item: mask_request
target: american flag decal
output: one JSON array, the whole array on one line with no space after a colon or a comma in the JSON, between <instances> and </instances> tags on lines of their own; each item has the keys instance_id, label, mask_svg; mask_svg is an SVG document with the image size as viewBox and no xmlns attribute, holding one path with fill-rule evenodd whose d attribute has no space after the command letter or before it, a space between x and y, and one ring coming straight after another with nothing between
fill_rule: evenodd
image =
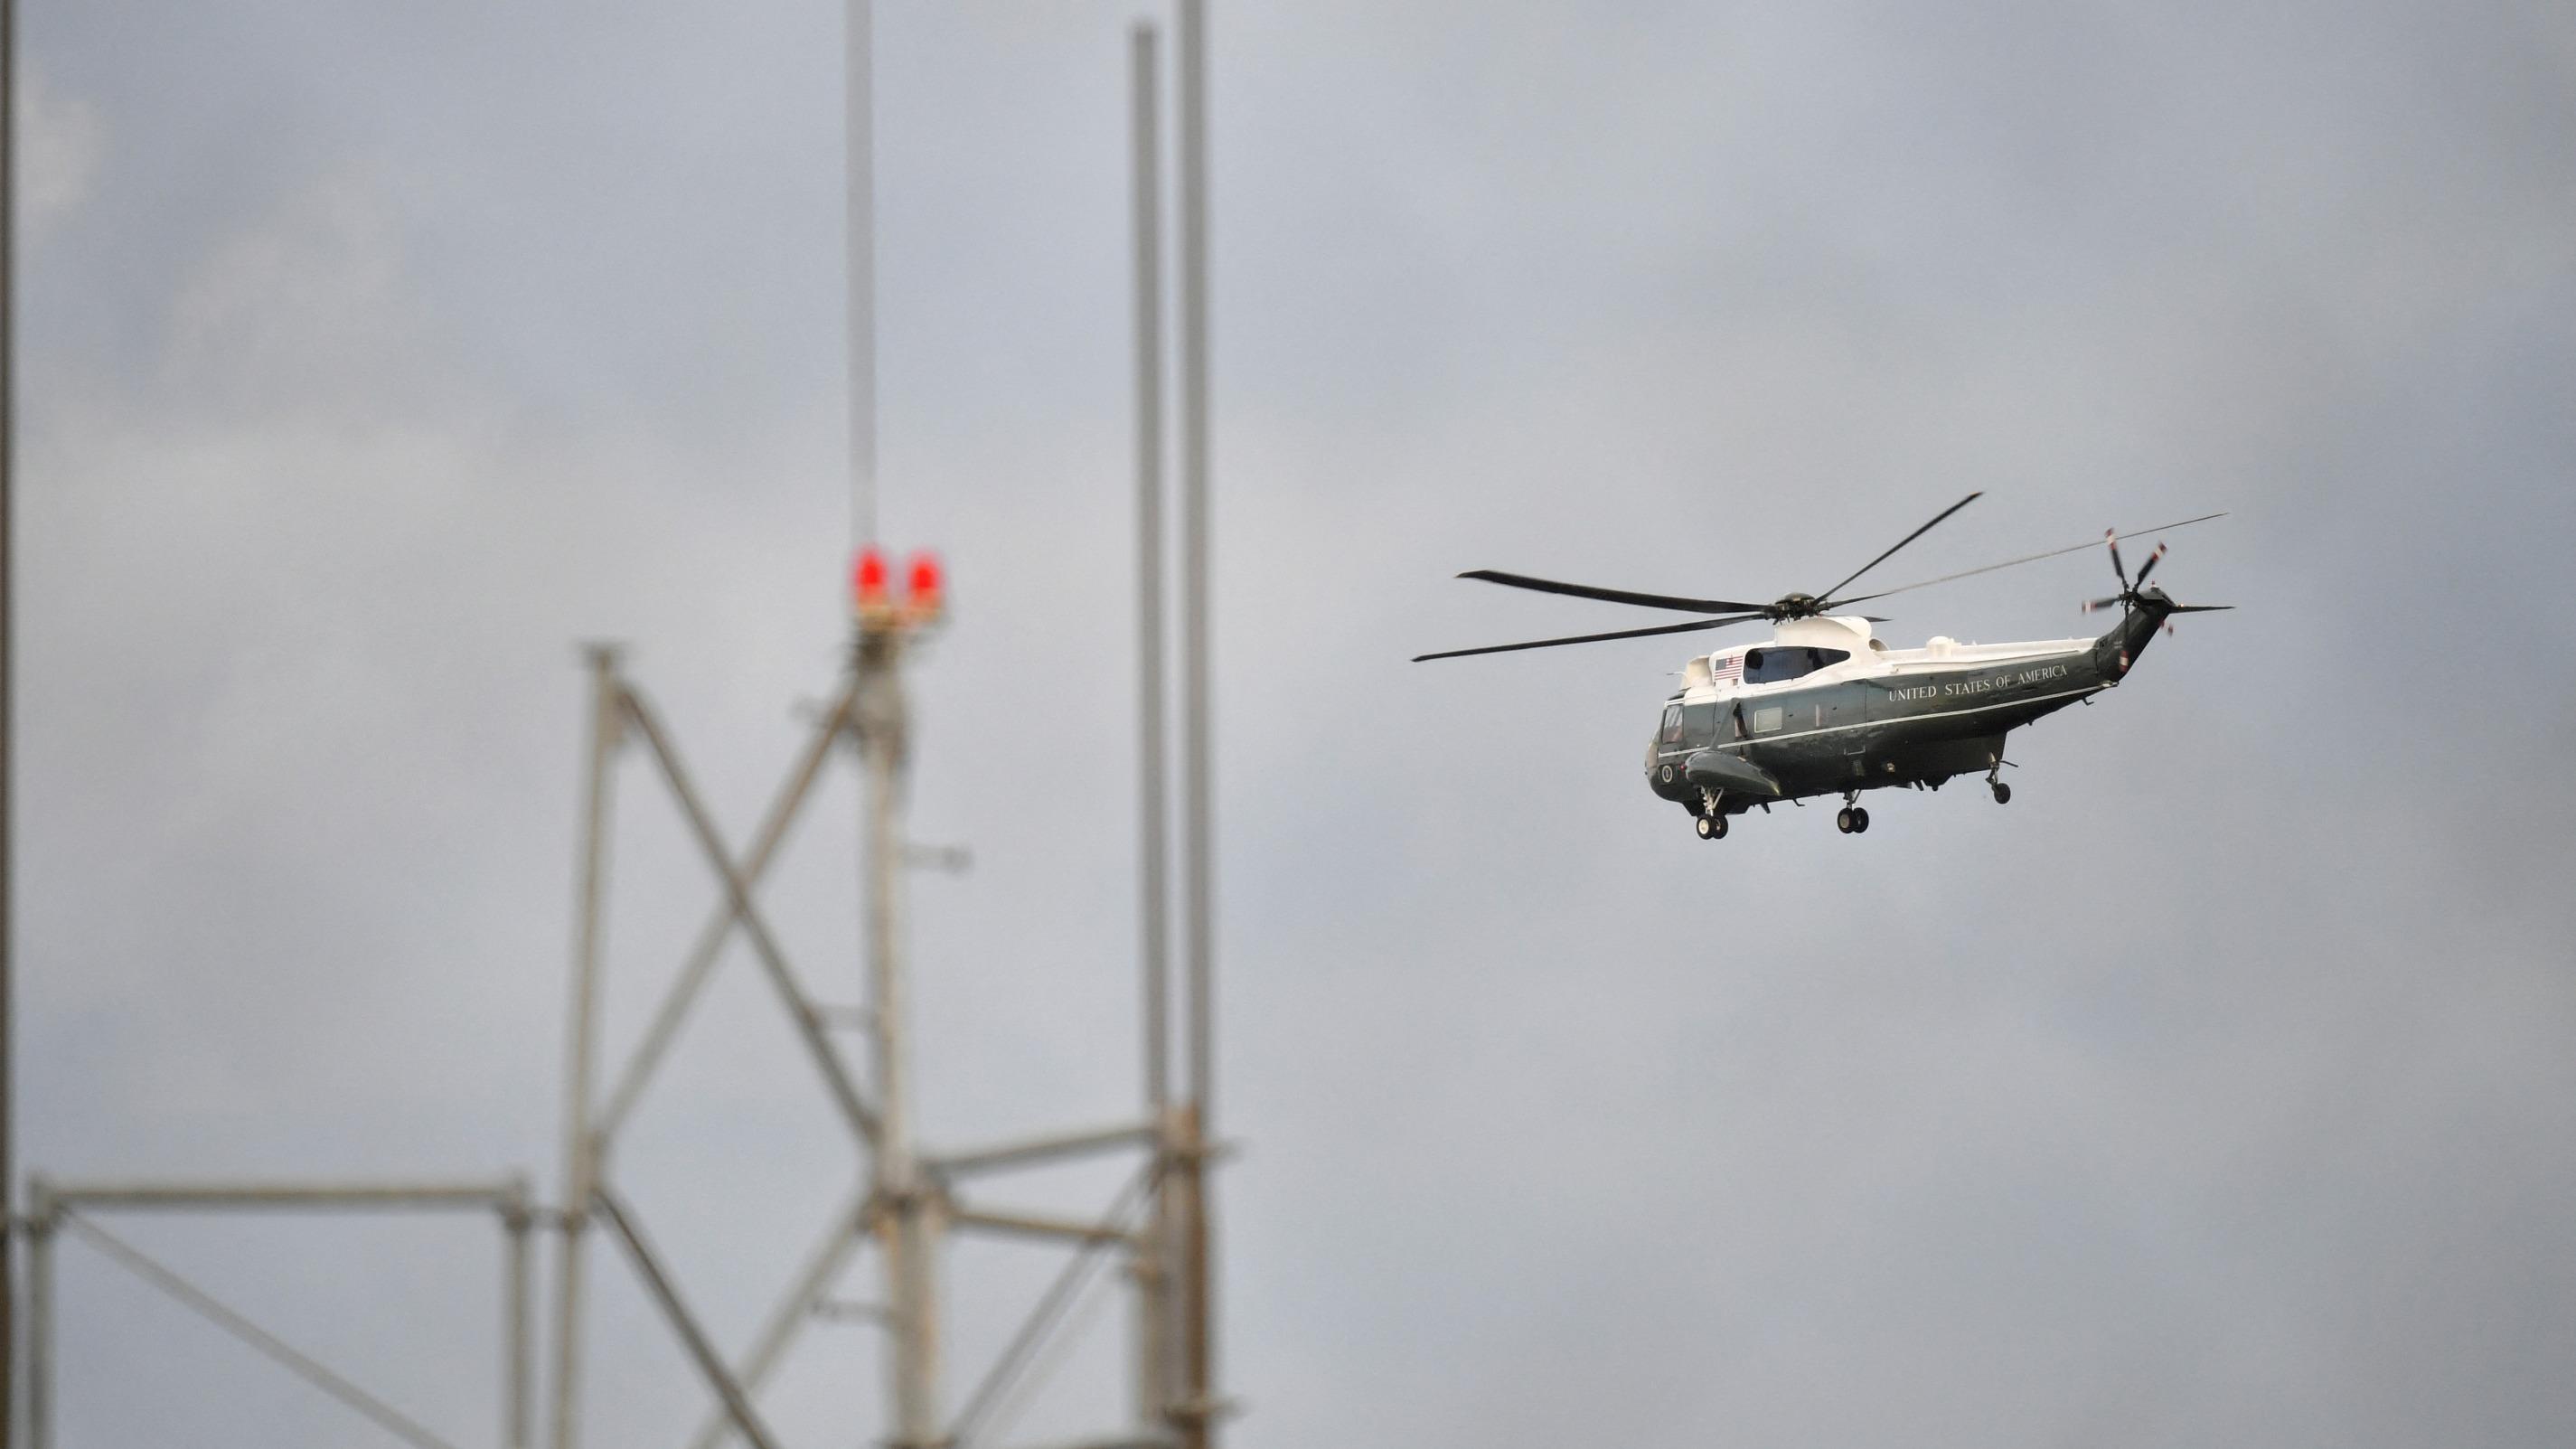
<instances>
[{"instance_id":1,"label":"american flag decal","mask_svg":"<svg viewBox=\"0 0 2576 1449\"><path fill-rule=\"evenodd\" d=\"M1741 683L1743 657L1740 653L1711 658L1711 681L1718 683Z\"/></svg>"}]
</instances>

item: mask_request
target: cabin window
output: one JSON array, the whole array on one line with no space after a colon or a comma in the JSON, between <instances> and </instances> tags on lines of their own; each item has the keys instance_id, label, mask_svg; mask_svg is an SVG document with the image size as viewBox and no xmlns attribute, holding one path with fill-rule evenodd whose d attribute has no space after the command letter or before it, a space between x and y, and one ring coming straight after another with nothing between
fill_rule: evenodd
<instances>
[{"instance_id":1,"label":"cabin window","mask_svg":"<svg viewBox=\"0 0 2576 1449\"><path fill-rule=\"evenodd\" d=\"M1752 714L1752 726L1755 732L1760 733L1773 731L1779 729L1783 722L1783 708L1775 706L1756 710Z\"/></svg>"},{"instance_id":2,"label":"cabin window","mask_svg":"<svg viewBox=\"0 0 2576 1449\"><path fill-rule=\"evenodd\" d=\"M1660 728L1660 740L1666 745L1677 745L1681 742L1683 710L1681 705L1667 706Z\"/></svg>"},{"instance_id":3,"label":"cabin window","mask_svg":"<svg viewBox=\"0 0 2576 1449\"><path fill-rule=\"evenodd\" d=\"M1681 732L1683 741L1694 747L1703 746L1713 743L1715 738L1717 705L1713 703L1683 705Z\"/></svg>"},{"instance_id":4,"label":"cabin window","mask_svg":"<svg viewBox=\"0 0 2576 1449\"><path fill-rule=\"evenodd\" d=\"M1769 683L1795 679L1850 658L1849 651L1810 647L1774 646L1751 650L1744 657L1744 679L1747 684Z\"/></svg>"}]
</instances>

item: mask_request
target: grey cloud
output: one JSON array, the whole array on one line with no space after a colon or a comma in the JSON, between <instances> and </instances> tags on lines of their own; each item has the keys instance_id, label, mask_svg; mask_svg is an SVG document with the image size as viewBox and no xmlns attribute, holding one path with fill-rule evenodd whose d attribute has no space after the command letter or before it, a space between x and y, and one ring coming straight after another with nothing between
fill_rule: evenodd
<instances>
[{"instance_id":1,"label":"grey cloud","mask_svg":"<svg viewBox=\"0 0 2576 1449\"><path fill-rule=\"evenodd\" d=\"M2551 640L2569 497L2576 218L2566 23L2542 8L2112 11L1225 6L1215 16L1226 1070L1226 1361L1249 1443L2549 1443L2576 1423L2567 856L2569 663ZM26 34L58 115L95 115L98 161L29 263L22 618L26 1159L62 1173L552 1169L580 692L572 640L622 635L731 832L746 831L836 663L842 554L837 9L450 7L429 18L269 3L40 8ZM923 668L919 830L976 846L974 877L919 885L928 1130L947 1141L1117 1113L1133 1097L1121 13L975 7L883 16L885 443L891 532L948 546L958 616ZM1408 654L1613 616L1449 580L1478 564L1672 587L1812 587L1976 486L1991 496L1900 561L1909 578L2221 506L2234 518L2174 536L2174 587L2244 611L2187 622L2116 696L2020 739L2014 805L1955 790L1892 802L1865 841L1786 808L1710 848L1636 786L1634 757L1678 652L1653 643L1415 668ZM745 961L733 960L621 1169L719 1331L738 1342L850 1180L847 1154ZM492 1245L481 1235L164 1224L134 1233L460 1437L492 1422ZM68 1248L64 1442L342 1443L349 1427ZM625 1042L714 894L635 761L622 777L610 1035ZM769 896L790 950L830 995L855 991L848 781L820 799ZM2073 634L2104 569L2089 554L1906 599L1891 639ZM595 1350L600 1443L671 1431L704 1397L613 1266ZM779 1386L796 1442L849 1437L873 1410L873 1345L825 1329ZM994 1252L958 1258L960 1363L996 1341L1037 1265ZM1022 1429L1073 1432L1116 1412L1113 1314ZM992 765L1040 739L1065 768L1039 786ZM1030 1189L1075 1204L1109 1189L1082 1177Z\"/></svg>"}]
</instances>

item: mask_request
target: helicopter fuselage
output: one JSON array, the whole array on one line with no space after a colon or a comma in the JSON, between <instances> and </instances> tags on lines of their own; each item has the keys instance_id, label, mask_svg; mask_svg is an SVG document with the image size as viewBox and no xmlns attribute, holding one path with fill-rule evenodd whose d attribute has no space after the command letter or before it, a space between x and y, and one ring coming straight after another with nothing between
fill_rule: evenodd
<instances>
[{"instance_id":1,"label":"helicopter fuselage","mask_svg":"<svg viewBox=\"0 0 2576 1449\"><path fill-rule=\"evenodd\" d=\"M1971 646L1936 637L1921 649L1889 650L1860 617L1832 616L1787 620L1772 640L1690 659L1683 688L1667 700L1646 758L1647 782L1654 793L1698 815L1734 815L1764 803L1890 787L1933 786L1963 774L1998 776L2007 732L2115 686L2127 673L2173 607L2160 590L2151 589L2102 637Z\"/></svg>"}]
</instances>

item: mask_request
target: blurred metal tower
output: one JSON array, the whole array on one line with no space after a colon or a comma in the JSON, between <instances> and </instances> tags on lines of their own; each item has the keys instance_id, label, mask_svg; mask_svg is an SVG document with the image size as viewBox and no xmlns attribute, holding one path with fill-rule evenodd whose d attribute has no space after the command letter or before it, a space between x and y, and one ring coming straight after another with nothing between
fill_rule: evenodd
<instances>
[{"instance_id":1,"label":"blurred metal tower","mask_svg":"<svg viewBox=\"0 0 2576 1449\"><path fill-rule=\"evenodd\" d=\"M888 1449L963 1449L992 1440L1000 1407L1024 1384L1109 1249L1123 1250L1138 1296L1135 1426L1086 1448L1202 1449L1214 1443L1223 1406L1215 1390L1211 1108L1214 1060L1209 574L1204 28L1202 0L1179 0L1180 708L1185 1080L1175 1095L1172 1052L1164 566L1160 151L1155 30L1141 23L1130 32L1138 487L1141 894L1145 1100L1138 1119L951 1152L925 1152L915 1137L902 882L906 868L938 858L911 844L901 817L914 734L902 671L943 610L937 565L916 555L899 598L876 540L873 235L872 120L868 0L849 0L850 334L856 624L848 674L749 846L738 858L721 841L666 734L607 646L592 648L593 720L575 942L553 1449L578 1449L584 1232L594 1217L610 1228L722 1405L693 1443L711 1449L729 1433L771 1449L755 1398L807 1319L839 1311L826 1295L867 1239L880 1246L885 1301L859 1309L885 1331ZM613 1143L737 927L749 942L865 1160L863 1179L741 1359L722 1358L605 1169ZM725 892L616 1083L603 1098L593 1090L611 758L629 740L644 744ZM838 742L854 743L864 771L862 921L869 1001L854 1014L817 1005L763 923L753 893ZM1070 1246L1071 1256L952 1415L945 1409L938 1266L950 1231L1042 1238ZM1018 1169L1107 1153L1135 1153L1135 1173L1096 1217L1068 1217L970 1202L967 1186ZM842 1023L862 1028L873 1067L864 1095L830 1035Z\"/></svg>"},{"instance_id":2,"label":"blurred metal tower","mask_svg":"<svg viewBox=\"0 0 2576 1449\"><path fill-rule=\"evenodd\" d=\"M915 1138L902 901L903 872L943 857L912 845L901 819L913 735L902 668L943 612L942 585L935 562L916 555L899 598L880 554L869 549L857 566L857 618L849 672L748 849L737 858L723 843L657 713L622 674L616 649L592 647L592 724L575 936L553 1438L556 1449L575 1449L578 1441L585 1232L594 1220L609 1228L723 1407L694 1442L712 1447L730 1430L762 1449L778 1443L760 1417L755 1397L807 1319L835 1311L826 1296L866 1238L880 1246L885 1300L863 1310L887 1335L888 1423L882 1442L896 1449L941 1449L982 1443L998 1407L1028 1378L1044 1345L1095 1275L1103 1249L1125 1250L1141 1287L1164 1281L1159 1245L1205 1237L1196 1184L1209 1154L1191 1108L952 1152L924 1152ZM737 928L747 940L866 1162L863 1191L828 1222L824 1237L740 1360L722 1357L607 1169L616 1138ZM642 744L723 890L724 902L702 930L616 1083L603 1098L593 1090L613 756L628 743ZM864 769L863 933L870 999L858 1013L836 1013L816 1003L764 920L753 893L839 743L855 744ZM1073 1252L954 1415L944 1410L937 1280L941 1243L951 1230L1055 1240ZM1191 1346L1204 1327L1186 1290L1165 1341L1177 1340L1177 1364L1152 1360L1140 1369L1139 1423L1098 1445L1204 1444L1212 1416L1191 1375L1208 1356ZM1017 1169L1107 1153L1134 1153L1138 1163L1125 1186L1097 1216L1069 1217L983 1203L967 1187ZM830 1034L853 1015L870 1045L874 1071L864 1093ZM1174 1313L1164 1294L1147 1292L1147 1321ZM1182 1253L1183 1285L1204 1251ZM1149 1042L1149 1076L1165 1070Z\"/></svg>"},{"instance_id":3,"label":"blurred metal tower","mask_svg":"<svg viewBox=\"0 0 2576 1449\"><path fill-rule=\"evenodd\" d=\"M37 1449L51 1430L52 1239L73 1233L394 1435L428 1449L447 1443L416 1420L248 1320L90 1221L98 1211L466 1208L496 1213L506 1234L503 1441L534 1441L531 1232L559 1228L550 1444L577 1449L589 1228L602 1225L630 1259L639 1280L721 1404L693 1442L703 1449L737 1433L756 1449L775 1449L756 1397L804 1323L843 1310L826 1297L862 1245L873 1237L884 1256L885 1301L861 1311L886 1333L888 1449L967 1449L998 1437L1006 1407L1113 1249L1124 1254L1137 1294L1134 1425L1080 1449L1207 1449L1226 1408L1215 1390L1213 812L1209 658L1206 144L1203 0L1177 0L1181 1011L1173 1012L1160 80L1155 29L1138 23L1130 33L1139 553L1140 958L1142 967L1144 1109L1134 1119L948 1152L925 1151L915 1137L903 919L903 872L955 860L911 843L902 823L912 725L903 668L944 611L936 563L916 555L898 596L876 546L871 96L868 0L849 0L853 529L861 545L848 673L748 846L738 856L724 844L659 717L624 675L614 647L588 649L590 710L571 978L561 1197L549 1210L514 1177L486 1181L36 1183L29 1218L0 1203L0 1449L14 1438L12 1238L28 1243L32 1289L28 1398ZM617 1135L629 1119L737 930L796 1030L864 1170L850 1203L840 1209L753 1342L728 1359L609 1171ZM722 900L700 931L627 1061L605 1093L598 1090L604 935L615 758L640 743L722 888ZM870 1000L855 1013L823 1007L787 959L754 898L761 881L838 745L853 744L863 766L862 940ZM939 1312L939 1255L951 1231L1051 1240L1070 1249L1068 1259L953 1413L945 1409ZM0 1185L9 1185L9 468L11 455L12 0L0 0ZM1136 1166L1102 1211L1071 1218L969 1199L968 1189L1019 1169L1129 1153ZM848 1024L862 1029L871 1056L864 1092L831 1033ZM1175 1080L1175 1024L1187 1073Z\"/></svg>"}]
</instances>

